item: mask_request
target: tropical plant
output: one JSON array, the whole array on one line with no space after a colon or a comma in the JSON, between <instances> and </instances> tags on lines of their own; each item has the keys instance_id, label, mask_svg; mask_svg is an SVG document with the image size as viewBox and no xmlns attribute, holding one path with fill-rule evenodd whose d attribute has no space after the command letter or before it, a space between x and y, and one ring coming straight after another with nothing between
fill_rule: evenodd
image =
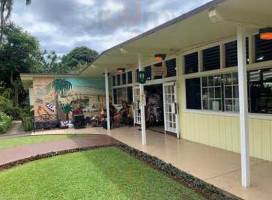
<instances>
[{"instance_id":1,"label":"tropical plant","mask_svg":"<svg viewBox=\"0 0 272 200\"><path fill-rule=\"evenodd\" d=\"M72 112L73 106L72 108L71 104L67 103L68 104L61 104L61 108L63 112L66 116L66 121L69 121L69 113Z\"/></svg>"},{"instance_id":2,"label":"tropical plant","mask_svg":"<svg viewBox=\"0 0 272 200\"><path fill-rule=\"evenodd\" d=\"M9 100L2 96L0 96L0 112L4 112L10 108L12 107L12 105L10 101L11 100Z\"/></svg>"},{"instance_id":3,"label":"tropical plant","mask_svg":"<svg viewBox=\"0 0 272 200\"><path fill-rule=\"evenodd\" d=\"M12 118L4 113L2 112L0 112L0 134L2 134L6 133L11 126L12 120Z\"/></svg>"},{"instance_id":4,"label":"tropical plant","mask_svg":"<svg viewBox=\"0 0 272 200\"><path fill-rule=\"evenodd\" d=\"M14 0L0 0L0 46L1 48L3 36L3 32L5 25L9 18L10 18L11 14L13 8ZM26 5L30 5L31 4L31 0L26 0Z\"/></svg>"}]
</instances>

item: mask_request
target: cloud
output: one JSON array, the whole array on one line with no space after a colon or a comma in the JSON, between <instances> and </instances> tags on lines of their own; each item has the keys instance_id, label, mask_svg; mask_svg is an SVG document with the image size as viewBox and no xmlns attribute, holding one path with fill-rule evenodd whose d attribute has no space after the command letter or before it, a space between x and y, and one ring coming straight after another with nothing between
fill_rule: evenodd
<instances>
[{"instance_id":1,"label":"cloud","mask_svg":"<svg viewBox=\"0 0 272 200\"><path fill-rule=\"evenodd\" d=\"M26 6L22 0L15 0L12 18L14 22L22 27L27 31L36 36L40 41L43 49L54 50L59 54L63 54L67 53L75 47L83 45L87 46L100 52L131 38L156 26L170 20L203 4L211 0L196 0L192 1L182 0L173 0L169 1L161 0L140 0L136 1L126 0L48 0L33 0L31 6Z\"/></svg>"}]
</instances>

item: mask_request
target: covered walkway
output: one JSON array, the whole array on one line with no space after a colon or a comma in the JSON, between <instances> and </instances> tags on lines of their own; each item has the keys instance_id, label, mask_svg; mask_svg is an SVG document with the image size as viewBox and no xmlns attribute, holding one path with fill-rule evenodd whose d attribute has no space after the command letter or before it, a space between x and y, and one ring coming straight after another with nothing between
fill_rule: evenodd
<instances>
[{"instance_id":1,"label":"covered walkway","mask_svg":"<svg viewBox=\"0 0 272 200\"><path fill-rule=\"evenodd\" d=\"M79 130L55 130L35 133L35 135L40 134L87 134L106 134L120 141L149 154L157 157L167 162L172 164L180 169L205 181L247 200L266 200L271 199L272 195L271 184L272 186L272 162L251 158L251 168L252 186L249 188L243 188L241 185L241 174L240 155L235 153L208 146L181 139L176 139L175 137L147 130L147 145L143 147L141 137L141 131L139 131L139 127L124 127L107 131L101 128L90 128Z\"/></svg>"}]
</instances>

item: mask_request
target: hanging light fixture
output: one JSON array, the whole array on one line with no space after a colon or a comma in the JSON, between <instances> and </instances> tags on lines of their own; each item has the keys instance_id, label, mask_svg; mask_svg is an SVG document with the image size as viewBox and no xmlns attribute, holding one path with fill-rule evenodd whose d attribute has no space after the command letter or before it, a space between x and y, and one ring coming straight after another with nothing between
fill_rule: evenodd
<instances>
[{"instance_id":1,"label":"hanging light fixture","mask_svg":"<svg viewBox=\"0 0 272 200\"><path fill-rule=\"evenodd\" d=\"M141 84L145 84L146 82L146 75L145 71L139 71L138 74L138 82Z\"/></svg>"},{"instance_id":2,"label":"hanging light fixture","mask_svg":"<svg viewBox=\"0 0 272 200\"><path fill-rule=\"evenodd\" d=\"M165 61L166 55L167 54L155 54L155 60L159 62L163 61L164 59Z\"/></svg>"},{"instance_id":3,"label":"hanging light fixture","mask_svg":"<svg viewBox=\"0 0 272 200\"><path fill-rule=\"evenodd\" d=\"M260 38L260 39L265 40L272 40L272 28L270 27L265 27L267 28L263 28L259 30Z\"/></svg>"},{"instance_id":4,"label":"hanging light fixture","mask_svg":"<svg viewBox=\"0 0 272 200\"><path fill-rule=\"evenodd\" d=\"M117 70L117 74L119 74L119 75L125 72L125 68L118 68Z\"/></svg>"}]
</instances>

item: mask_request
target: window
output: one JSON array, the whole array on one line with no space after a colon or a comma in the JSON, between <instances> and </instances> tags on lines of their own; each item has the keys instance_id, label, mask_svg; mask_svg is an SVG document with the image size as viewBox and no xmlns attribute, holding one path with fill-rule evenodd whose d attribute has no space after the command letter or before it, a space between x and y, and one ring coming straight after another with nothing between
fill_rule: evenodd
<instances>
[{"instance_id":1,"label":"window","mask_svg":"<svg viewBox=\"0 0 272 200\"><path fill-rule=\"evenodd\" d=\"M117 104L117 100L118 102L117 98L118 99L117 93L117 89L113 89L113 104Z\"/></svg>"},{"instance_id":2,"label":"window","mask_svg":"<svg viewBox=\"0 0 272 200\"><path fill-rule=\"evenodd\" d=\"M260 70L249 72L249 84L250 108L250 112L255 113L261 113L272 114L272 69L267 69L263 70Z\"/></svg>"},{"instance_id":3,"label":"window","mask_svg":"<svg viewBox=\"0 0 272 200\"><path fill-rule=\"evenodd\" d=\"M233 41L225 44L225 64L226 68L231 67L233 67L238 66L238 62L237 45L237 41ZM249 38L246 38L246 52L247 64L249 64Z\"/></svg>"},{"instance_id":4,"label":"window","mask_svg":"<svg viewBox=\"0 0 272 200\"><path fill-rule=\"evenodd\" d=\"M239 94L238 77L238 73L233 73L231 74L227 74L223 75L223 83L224 105L224 111L237 112L239 112Z\"/></svg>"},{"instance_id":5,"label":"window","mask_svg":"<svg viewBox=\"0 0 272 200\"><path fill-rule=\"evenodd\" d=\"M256 62L261 62L265 61L272 60L272 40L262 40L260 39L260 35L255 35L255 54Z\"/></svg>"},{"instance_id":6,"label":"window","mask_svg":"<svg viewBox=\"0 0 272 200\"><path fill-rule=\"evenodd\" d=\"M176 74L176 59L172 59L167 61L166 60L167 75L167 77L172 77L176 76L177 72Z\"/></svg>"},{"instance_id":7,"label":"window","mask_svg":"<svg viewBox=\"0 0 272 200\"><path fill-rule=\"evenodd\" d=\"M123 85L127 84L126 75L128 74L124 73L122 75L122 83Z\"/></svg>"},{"instance_id":8,"label":"window","mask_svg":"<svg viewBox=\"0 0 272 200\"><path fill-rule=\"evenodd\" d=\"M210 110L217 111L222 110L222 88L221 81L222 77L221 75L217 75L215 76L203 77L202 80L202 94L203 110Z\"/></svg>"},{"instance_id":9,"label":"window","mask_svg":"<svg viewBox=\"0 0 272 200\"><path fill-rule=\"evenodd\" d=\"M211 70L220 69L220 46L215 46L217 47L211 47L213 48L206 49L202 51L203 59L203 71L207 71Z\"/></svg>"},{"instance_id":10,"label":"window","mask_svg":"<svg viewBox=\"0 0 272 200\"><path fill-rule=\"evenodd\" d=\"M122 104L122 101L125 101L123 100L127 101L127 88L120 88L116 89L117 91L117 100L115 104Z\"/></svg>"},{"instance_id":11,"label":"window","mask_svg":"<svg viewBox=\"0 0 272 200\"><path fill-rule=\"evenodd\" d=\"M186 82L186 97L187 109L201 109L201 99L200 78L197 78L193 79L187 79Z\"/></svg>"},{"instance_id":12,"label":"window","mask_svg":"<svg viewBox=\"0 0 272 200\"><path fill-rule=\"evenodd\" d=\"M132 77L132 71L130 71L130 73L129 71L127 75L128 77L128 84L131 84L133 82Z\"/></svg>"},{"instance_id":13,"label":"window","mask_svg":"<svg viewBox=\"0 0 272 200\"><path fill-rule=\"evenodd\" d=\"M114 76L112 76L112 86L116 86L116 77Z\"/></svg>"},{"instance_id":14,"label":"window","mask_svg":"<svg viewBox=\"0 0 272 200\"><path fill-rule=\"evenodd\" d=\"M118 86L121 85L121 75L117 75L117 84Z\"/></svg>"},{"instance_id":15,"label":"window","mask_svg":"<svg viewBox=\"0 0 272 200\"><path fill-rule=\"evenodd\" d=\"M225 46L225 56L226 60L225 61L225 66L227 67L231 67L238 66L238 62L237 49L237 41L233 41L233 42L226 43Z\"/></svg>"},{"instance_id":16,"label":"window","mask_svg":"<svg viewBox=\"0 0 272 200\"><path fill-rule=\"evenodd\" d=\"M185 72L185 74L195 73L198 72L199 63L198 62L198 52L194 52L196 53L189 54L184 56Z\"/></svg>"},{"instance_id":17,"label":"window","mask_svg":"<svg viewBox=\"0 0 272 200\"><path fill-rule=\"evenodd\" d=\"M133 91L132 87L128 87L127 90L127 99L128 103L132 103L133 101Z\"/></svg>"},{"instance_id":18,"label":"window","mask_svg":"<svg viewBox=\"0 0 272 200\"><path fill-rule=\"evenodd\" d=\"M146 80L151 80L152 79L151 70L151 66L148 66L144 68L144 70L146 74Z\"/></svg>"}]
</instances>

